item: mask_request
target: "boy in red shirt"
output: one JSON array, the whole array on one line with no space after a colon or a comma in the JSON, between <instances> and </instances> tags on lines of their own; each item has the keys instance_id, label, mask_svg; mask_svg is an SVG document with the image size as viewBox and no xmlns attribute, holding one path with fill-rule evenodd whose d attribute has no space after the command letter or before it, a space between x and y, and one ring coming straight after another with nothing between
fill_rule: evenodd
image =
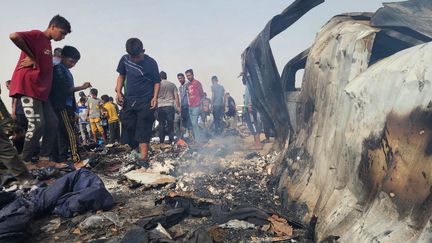
<instances>
[{"instance_id":1,"label":"boy in red shirt","mask_svg":"<svg viewBox=\"0 0 432 243\"><path fill-rule=\"evenodd\" d=\"M17 32L10 34L11 41L22 51L11 80L10 89L10 96L21 99L22 104L28 123L28 129L26 135L23 151L23 161L29 163L38 146L40 138L43 137L39 161L39 166L50 165L49 160L50 153L55 141L56 133L51 131L57 131L58 122L57 118L48 100L49 95L51 90L53 74L53 64L51 40L58 41L64 39L67 34L71 32L71 27L69 22L63 17L56 15L51 20L48 27L45 31L35 30L24 32Z\"/></svg>"}]
</instances>

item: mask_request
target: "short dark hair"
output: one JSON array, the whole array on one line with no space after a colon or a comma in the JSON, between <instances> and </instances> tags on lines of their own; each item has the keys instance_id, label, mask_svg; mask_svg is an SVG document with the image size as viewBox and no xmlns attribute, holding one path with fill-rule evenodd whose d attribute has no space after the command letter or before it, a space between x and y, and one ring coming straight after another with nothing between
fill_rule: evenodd
<instances>
[{"instance_id":1,"label":"short dark hair","mask_svg":"<svg viewBox=\"0 0 432 243\"><path fill-rule=\"evenodd\" d=\"M185 73L189 73L194 74L192 69L189 69L185 71Z\"/></svg>"},{"instance_id":2,"label":"short dark hair","mask_svg":"<svg viewBox=\"0 0 432 243\"><path fill-rule=\"evenodd\" d=\"M167 75L166 72L162 71L161 70L160 75L161 79L167 79Z\"/></svg>"},{"instance_id":3,"label":"short dark hair","mask_svg":"<svg viewBox=\"0 0 432 243\"><path fill-rule=\"evenodd\" d=\"M109 101L114 102L114 98L113 97L109 97Z\"/></svg>"},{"instance_id":4,"label":"short dark hair","mask_svg":"<svg viewBox=\"0 0 432 243\"><path fill-rule=\"evenodd\" d=\"M105 94L101 96L101 99L105 102L109 102L109 96Z\"/></svg>"},{"instance_id":5,"label":"short dark hair","mask_svg":"<svg viewBox=\"0 0 432 243\"><path fill-rule=\"evenodd\" d=\"M66 46L68 45L64 46L61 53L63 57L66 57L71 58L77 60L79 60L81 56L80 57L80 53L75 47L71 46Z\"/></svg>"},{"instance_id":6,"label":"short dark hair","mask_svg":"<svg viewBox=\"0 0 432 243\"><path fill-rule=\"evenodd\" d=\"M132 56L136 56L142 53L144 49L143 48L143 43L137 38L131 38L127 40L126 45L126 50L128 54Z\"/></svg>"},{"instance_id":7,"label":"short dark hair","mask_svg":"<svg viewBox=\"0 0 432 243\"><path fill-rule=\"evenodd\" d=\"M60 28L64 30L68 33L71 33L71 26L69 22L63 17L59 15L57 15L53 17L49 23L49 26L54 26Z\"/></svg>"},{"instance_id":8,"label":"short dark hair","mask_svg":"<svg viewBox=\"0 0 432 243\"><path fill-rule=\"evenodd\" d=\"M86 96L84 92L82 90L81 92L80 90L79 95L81 98L82 96L85 97Z\"/></svg>"},{"instance_id":9,"label":"short dark hair","mask_svg":"<svg viewBox=\"0 0 432 243\"><path fill-rule=\"evenodd\" d=\"M96 88L92 88L91 90L90 88L90 94L93 95L98 95L98 90Z\"/></svg>"},{"instance_id":10,"label":"short dark hair","mask_svg":"<svg viewBox=\"0 0 432 243\"><path fill-rule=\"evenodd\" d=\"M178 77L182 76L183 78L184 76L184 74L182 73L178 73L177 76Z\"/></svg>"},{"instance_id":11,"label":"short dark hair","mask_svg":"<svg viewBox=\"0 0 432 243\"><path fill-rule=\"evenodd\" d=\"M213 81L218 81L218 80L217 76L212 76L211 79Z\"/></svg>"},{"instance_id":12,"label":"short dark hair","mask_svg":"<svg viewBox=\"0 0 432 243\"><path fill-rule=\"evenodd\" d=\"M86 98L84 97L82 97L78 100L81 102L86 102Z\"/></svg>"}]
</instances>

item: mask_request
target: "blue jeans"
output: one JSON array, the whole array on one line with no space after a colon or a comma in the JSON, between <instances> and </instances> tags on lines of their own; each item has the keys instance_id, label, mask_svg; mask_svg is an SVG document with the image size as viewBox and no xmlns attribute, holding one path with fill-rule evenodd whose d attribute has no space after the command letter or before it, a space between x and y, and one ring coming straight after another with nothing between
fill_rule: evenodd
<instances>
[{"instance_id":1,"label":"blue jeans","mask_svg":"<svg viewBox=\"0 0 432 243\"><path fill-rule=\"evenodd\" d=\"M195 141L199 143L203 142L203 135L201 129L198 124L198 118L200 114L200 107L189 107L189 114L192 127L194 135Z\"/></svg>"}]
</instances>

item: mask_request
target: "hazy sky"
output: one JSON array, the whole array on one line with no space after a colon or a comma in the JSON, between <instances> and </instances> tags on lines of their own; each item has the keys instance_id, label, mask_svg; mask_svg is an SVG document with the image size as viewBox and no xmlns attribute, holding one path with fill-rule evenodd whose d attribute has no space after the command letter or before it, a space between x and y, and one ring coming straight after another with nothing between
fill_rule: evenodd
<instances>
[{"instance_id":1,"label":"hazy sky","mask_svg":"<svg viewBox=\"0 0 432 243\"><path fill-rule=\"evenodd\" d=\"M139 0L91 0L75 0L71 1L55 0L19 1L2 1L0 5L1 9L0 22L0 79L2 90L1 97L9 108L10 104L4 84L11 76L20 52L7 37L11 32L37 29L44 30L52 16L59 14L68 19L72 26L72 33L62 41L52 43L53 48L68 45L76 46L81 51L81 59L72 71L77 86L89 80L94 87L98 88L101 95L105 93L114 96L115 81L117 76L116 69L119 59L125 52L125 41L131 37L138 37L143 41L146 52L158 62L160 70L167 71L168 79L178 84L176 74L190 68L194 69L195 77L202 82L205 90L209 93L211 84L210 79L212 75L217 75L227 91L231 93L238 103L242 102L243 87L237 76L241 70L240 55L273 16L283 11L294 0ZM381 5L381 1L373 0L328 0L308 13L290 28L272 40L271 45L280 72L287 61L311 45L317 32L334 15L346 12L376 11Z\"/></svg>"}]
</instances>

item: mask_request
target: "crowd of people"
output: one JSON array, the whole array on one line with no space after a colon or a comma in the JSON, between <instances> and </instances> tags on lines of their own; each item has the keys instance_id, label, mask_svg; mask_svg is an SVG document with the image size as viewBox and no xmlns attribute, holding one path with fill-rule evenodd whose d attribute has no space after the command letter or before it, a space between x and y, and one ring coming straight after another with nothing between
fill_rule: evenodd
<instances>
[{"instance_id":1,"label":"crowd of people","mask_svg":"<svg viewBox=\"0 0 432 243\"><path fill-rule=\"evenodd\" d=\"M65 46L52 51L51 40L60 41L71 32L71 24L63 17L58 15L53 17L45 31L36 30L12 33L9 38L22 51L11 79L6 82L12 102L11 116L0 102L0 114L2 123L0 137L0 162L8 168L17 179L24 180L31 178L28 169L51 166L66 167L71 161L77 169L85 163L79 151L79 146L96 143L108 147L123 143L140 152L140 164L145 167L149 164L148 156L149 144L156 130L160 143L174 143L179 139L186 141L189 146L201 146L212 136L221 135L224 131L236 129L237 119L237 111L235 101L219 82L218 76L211 77L211 98L203 90L202 83L196 79L192 68L177 74L179 89L173 82L169 81L167 73L159 70L157 62L145 53L141 39L129 38L126 43L126 54L120 58L117 69L118 76L115 88L115 99L106 94L99 97L98 90L88 82L76 86L71 69L77 64L81 57L79 50L72 46ZM79 100L75 99L75 93L79 93ZM10 134L13 144L9 140Z\"/></svg>"}]
</instances>

